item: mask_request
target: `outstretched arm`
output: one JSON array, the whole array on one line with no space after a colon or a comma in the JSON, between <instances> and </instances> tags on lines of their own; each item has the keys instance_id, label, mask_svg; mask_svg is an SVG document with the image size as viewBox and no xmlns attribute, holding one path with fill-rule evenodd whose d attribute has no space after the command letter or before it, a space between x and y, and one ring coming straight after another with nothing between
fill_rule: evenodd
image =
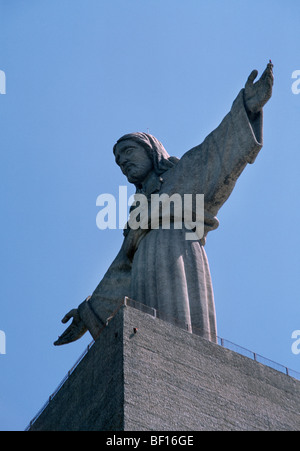
<instances>
[{"instance_id":1,"label":"outstretched arm","mask_svg":"<svg viewBox=\"0 0 300 451\"><path fill-rule=\"evenodd\" d=\"M263 143L263 126L262 122L263 114L262 108L269 99L272 93L273 79L272 64L270 63L258 81L254 83L258 71L252 71L245 85L233 103L230 111L215 130L208 135L202 144L190 150L182 157L175 170L178 174L177 179L183 173L188 174L184 186L184 192L196 192L205 194L205 209L215 216L220 208L228 198L231 193L238 178L248 163L253 163L262 147Z\"/></svg>"},{"instance_id":2,"label":"outstretched arm","mask_svg":"<svg viewBox=\"0 0 300 451\"><path fill-rule=\"evenodd\" d=\"M130 271L131 263L125 251L125 244L127 240L124 240L122 248L91 296L89 296L81 303L77 309L73 309L64 316L61 323L65 324L72 318L72 323L54 343L55 346L58 346L70 343L79 339L84 335L88 330L95 339L116 307L125 297L129 295L130 275Z\"/></svg>"},{"instance_id":3,"label":"outstretched arm","mask_svg":"<svg viewBox=\"0 0 300 451\"><path fill-rule=\"evenodd\" d=\"M145 230L132 230L130 229L124 240L120 251L92 295L87 298L81 303L77 309L73 309L65 315L62 321L64 324L73 319L71 324L55 342L56 346L67 344L80 339L84 333L88 330L95 339L115 310L118 305L123 301L125 296L130 296L131 268L131 262L135 251L141 238L145 235Z\"/></svg>"}]
</instances>

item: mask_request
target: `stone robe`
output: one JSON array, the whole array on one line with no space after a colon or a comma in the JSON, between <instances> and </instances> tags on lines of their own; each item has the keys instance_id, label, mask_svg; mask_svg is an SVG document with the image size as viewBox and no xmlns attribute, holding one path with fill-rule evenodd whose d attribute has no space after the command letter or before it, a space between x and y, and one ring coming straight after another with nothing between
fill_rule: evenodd
<instances>
[{"instance_id":1,"label":"stone robe","mask_svg":"<svg viewBox=\"0 0 300 451\"><path fill-rule=\"evenodd\" d=\"M103 325L126 296L157 310L166 321L177 321L191 332L195 332L214 343L217 339L216 318L212 284L208 262L204 247L206 236L208 232L217 228L219 224L216 215L231 193L238 178L248 163L253 163L262 146L262 111L250 119L245 109L242 89L234 102L230 111L217 128L209 134L202 144L186 152L176 165L164 172L160 177L153 173L144 189L146 195L167 193L170 197L173 193L186 194L204 194L204 235L202 239L191 241L185 239L186 228L168 230L160 228L148 231L138 230L129 230L125 237L121 250L90 298L79 306L79 314L94 338L98 336Z\"/></svg>"}]
</instances>

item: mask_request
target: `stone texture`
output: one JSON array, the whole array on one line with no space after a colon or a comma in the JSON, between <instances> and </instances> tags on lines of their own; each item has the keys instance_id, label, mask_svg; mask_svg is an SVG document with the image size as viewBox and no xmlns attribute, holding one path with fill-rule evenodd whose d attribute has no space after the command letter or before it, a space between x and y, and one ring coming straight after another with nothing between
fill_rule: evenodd
<instances>
[{"instance_id":1,"label":"stone texture","mask_svg":"<svg viewBox=\"0 0 300 451\"><path fill-rule=\"evenodd\" d=\"M300 430L300 382L275 370L199 337L131 307L122 307L48 406L31 427L32 431L47 430L56 431L60 430L151 431L247 430L278 431Z\"/></svg>"}]
</instances>

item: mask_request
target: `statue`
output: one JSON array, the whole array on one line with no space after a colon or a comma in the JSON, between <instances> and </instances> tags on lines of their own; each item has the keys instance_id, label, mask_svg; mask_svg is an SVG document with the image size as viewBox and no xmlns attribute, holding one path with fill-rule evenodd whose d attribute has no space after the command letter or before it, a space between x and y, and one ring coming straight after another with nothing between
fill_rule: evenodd
<instances>
[{"instance_id":1,"label":"statue","mask_svg":"<svg viewBox=\"0 0 300 451\"><path fill-rule=\"evenodd\" d=\"M238 178L248 163L253 163L263 144L262 127L263 107L272 95L273 77L273 65L270 61L260 79L254 82L258 74L256 70L252 71L245 85L233 103L231 110L216 129L208 135L202 144L186 152L181 159L170 157L162 145L155 137L145 133L135 133L126 135L119 139L113 149L116 161L130 183L135 184L138 193L143 193L149 200L152 193L180 194L191 193L204 193L204 234L201 240L185 240L185 228L165 230L160 227L155 229L124 229L124 241L118 254L94 292L75 309L66 314L61 322L66 323L72 318L72 323L54 344L61 345L77 340L88 330L95 339L118 306L126 296L154 308L163 313L165 317L177 319L185 323L189 331L197 330L206 339L216 343L216 318L211 277L204 246L208 232L218 227L217 213L231 193Z\"/></svg>"}]
</instances>

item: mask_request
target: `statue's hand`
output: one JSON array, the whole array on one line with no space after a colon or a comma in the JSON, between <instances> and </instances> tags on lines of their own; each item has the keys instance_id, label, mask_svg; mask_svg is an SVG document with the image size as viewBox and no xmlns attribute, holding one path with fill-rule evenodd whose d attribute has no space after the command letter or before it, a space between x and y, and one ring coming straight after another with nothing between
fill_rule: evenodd
<instances>
[{"instance_id":1,"label":"statue's hand","mask_svg":"<svg viewBox=\"0 0 300 451\"><path fill-rule=\"evenodd\" d=\"M258 74L258 70L253 70L249 76L247 81L245 85L244 96L244 100L246 108L249 112L253 113L257 113L260 111L270 98L272 94L272 88L274 80L273 73L273 64L270 62L267 66L261 77L257 82L253 83Z\"/></svg>"},{"instance_id":2,"label":"statue's hand","mask_svg":"<svg viewBox=\"0 0 300 451\"><path fill-rule=\"evenodd\" d=\"M62 320L62 323L67 323L72 317L73 319L71 324L59 338L54 343L55 346L57 346L65 344L70 343L77 340L83 336L87 330L86 326L81 319L77 309L73 309L68 313L66 314Z\"/></svg>"}]
</instances>

